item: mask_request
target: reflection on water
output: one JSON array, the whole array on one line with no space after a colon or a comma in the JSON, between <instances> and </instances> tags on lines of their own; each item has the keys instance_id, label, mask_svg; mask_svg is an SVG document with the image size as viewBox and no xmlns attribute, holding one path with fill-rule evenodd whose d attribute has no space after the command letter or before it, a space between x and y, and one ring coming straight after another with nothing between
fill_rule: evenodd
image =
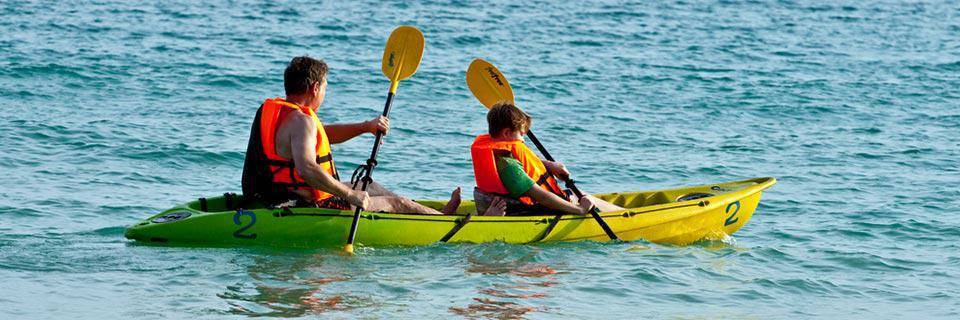
<instances>
[{"instance_id":1,"label":"reflection on water","mask_svg":"<svg viewBox=\"0 0 960 320\"><path fill-rule=\"evenodd\" d=\"M331 283L349 280L340 276L325 276L322 271L323 255L299 255L294 257L288 256L276 256L254 257L254 262L247 267L247 273L254 283L250 285L248 281L227 287L225 292L217 295L226 301L230 308L222 312L229 314L256 317L296 317L321 314L332 311L342 311L357 308L359 299L338 294L326 294L323 287Z\"/></svg>"},{"instance_id":2,"label":"reflection on water","mask_svg":"<svg viewBox=\"0 0 960 320\"><path fill-rule=\"evenodd\" d=\"M388 249L348 258L323 252L295 252L245 255L234 263L241 268L241 274L217 296L228 305L215 313L220 314L253 317L286 317L337 316L361 313L387 315L409 311L431 302L408 292L422 286L436 285L429 279L444 279L443 275L424 273L416 268L434 258L442 258L444 254L430 250L416 249ZM481 275L485 281L465 287L473 297L464 305L445 305L449 315L470 318L511 319L523 318L532 313L547 312L546 302L559 283L556 278L559 273L553 266L540 262L540 249L519 247L531 250L519 253L516 246L485 245L455 247L453 255L462 258L451 267L449 277L459 278L463 275Z\"/></svg>"},{"instance_id":3,"label":"reflection on water","mask_svg":"<svg viewBox=\"0 0 960 320\"><path fill-rule=\"evenodd\" d=\"M479 290L480 293L496 297L503 298L542 298L548 296L544 293L540 293L520 294L510 293L505 290L493 288L488 288ZM519 287L514 286L509 289L524 289L526 288ZM545 283L550 284L550 281ZM548 287L549 285L543 285Z\"/></svg>"},{"instance_id":4,"label":"reflection on water","mask_svg":"<svg viewBox=\"0 0 960 320\"><path fill-rule=\"evenodd\" d=\"M473 318L482 317L496 319L516 319L520 318L527 313L535 311L543 311L536 308L523 306L513 302L505 301L497 301L486 298L472 298L479 303L472 304L465 308L451 307L450 311L458 315Z\"/></svg>"},{"instance_id":5,"label":"reflection on water","mask_svg":"<svg viewBox=\"0 0 960 320\"><path fill-rule=\"evenodd\" d=\"M465 270L468 273L476 273L494 277L502 282L493 284L488 287L477 287L477 293L481 296L472 298L474 302L465 307L449 307L451 313L470 318L513 319L523 318L527 314L533 312L544 312L548 309L544 306L536 306L542 302L536 300L548 297L548 293L544 292L545 288L552 287L559 283L553 278L558 272L547 264L530 262L534 256L534 252L519 258L511 258L500 255L491 256L472 254L467 257L468 264Z\"/></svg>"},{"instance_id":6,"label":"reflection on water","mask_svg":"<svg viewBox=\"0 0 960 320\"><path fill-rule=\"evenodd\" d=\"M604 251L607 263L631 263L629 271L623 271L623 283L656 283L662 285L685 283L690 274L727 279L731 279L726 269L738 267L732 257L743 251L723 241L705 241L695 245L679 247L640 243L622 244L561 244L550 246L519 246L496 243L477 245L451 245L409 248L387 248L365 251L356 256L346 257L330 251L241 251L235 258L222 260L230 267L220 275L223 285L215 294L222 305L212 313L237 317L350 317L358 315L389 318L397 314L420 318L447 317L478 319L514 319L567 315L571 312L566 301L571 291L578 291L591 276L574 270L591 269L589 263L567 254L572 251L584 253ZM660 292L660 298L671 301L695 299L684 288ZM606 293L626 288L609 287Z\"/></svg>"}]
</instances>

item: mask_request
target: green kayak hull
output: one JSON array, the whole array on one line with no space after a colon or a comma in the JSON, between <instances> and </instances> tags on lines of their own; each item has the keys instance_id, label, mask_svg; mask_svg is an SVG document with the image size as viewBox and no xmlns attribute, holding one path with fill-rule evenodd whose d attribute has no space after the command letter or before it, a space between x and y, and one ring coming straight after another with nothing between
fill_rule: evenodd
<instances>
[{"instance_id":1,"label":"green kayak hull","mask_svg":"<svg viewBox=\"0 0 960 320\"><path fill-rule=\"evenodd\" d=\"M184 245L215 246L268 246L313 248L342 246L345 242L354 212L315 208L240 208L238 197L220 196L189 202L154 215L128 228L125 233L126 238L144 242ZM620 211L602 213L604 219L622 241L642 240L682 245L702 240L719 240L739 230L753 216L763 191L776 183L776 179L769 177L665 190L595 194L600 198L627 209ZM456 214L436 215L362 212L356 242L362 246L411 246L428 245L440 242L463 243L503 242L517 244L564 241L609 241L608 237L591 216L563 215L547 212L540 216L498 217L474 215L474 202L464 201ZM417 201L425 205L439 209L444 203L440 201Z\"/></svg>"}]
</instances>

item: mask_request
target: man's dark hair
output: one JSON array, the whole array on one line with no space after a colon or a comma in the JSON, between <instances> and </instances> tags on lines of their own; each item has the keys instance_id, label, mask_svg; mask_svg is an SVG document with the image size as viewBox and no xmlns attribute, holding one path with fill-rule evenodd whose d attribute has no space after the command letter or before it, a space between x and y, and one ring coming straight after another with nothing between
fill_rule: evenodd
<instances>
[{"instance_id":1,"label":"man's dark hair","mask_svg":"<svg viewBox=\"0 0 960 320\"><path fill-rule=\"evenodd\" d=\"M305 93L309 90L311 85L325 81L328 69L327 64L321 60L314 59L308 56L300 56L292 59L284 73L284 83L285 91L287 96Z\"/></svg>"},{"instance_id":2,"label":"man's dark hair","mask_svg":"<svg viewBox=\"0 0 960 320\"><path fill-rule=\"evenodd\" d=\"M491 136L497 136L501 130L506 128L512 131L525 131L529 130L532 123L531 117L510 102L504 101L499 102L492 106L487 115L488 126L488 131Z\"/></svg>"}]
</instances>

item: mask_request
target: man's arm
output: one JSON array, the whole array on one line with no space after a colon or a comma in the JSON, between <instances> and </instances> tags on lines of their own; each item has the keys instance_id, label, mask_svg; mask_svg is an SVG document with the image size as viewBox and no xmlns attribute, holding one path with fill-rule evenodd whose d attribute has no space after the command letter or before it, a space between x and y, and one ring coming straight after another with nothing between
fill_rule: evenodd
<instances>
[{"instance_id":1,"label":"man's arm","mask_svg":"<svg viewBox=\"0 0 960 320\"><path fill-rule=\"evenodd\" d=\"M389 118L381 116L368 121L358 123L336 124L330 124L324 125L325 132L331 144L338 144L349 140L364 133L369 133L374 134L379 131L382 131L386 134L389 130Z\"/></svg>"},{"instance_id":2,"label":"man's arm","mask_svg":"<svg viewBox=\"0 0 960 320\"><path fill-rule=\"evenodd\" d=\"M312 187L345 199L353 205L367 207L369 203L369 198L365 192L352 190L325 171L316 161L316 132L317 128L315 122L304 114L294 113L290 123L293 127L291 131L291 150L295 168L301 177Z\"/></svg>"}]
</instances>

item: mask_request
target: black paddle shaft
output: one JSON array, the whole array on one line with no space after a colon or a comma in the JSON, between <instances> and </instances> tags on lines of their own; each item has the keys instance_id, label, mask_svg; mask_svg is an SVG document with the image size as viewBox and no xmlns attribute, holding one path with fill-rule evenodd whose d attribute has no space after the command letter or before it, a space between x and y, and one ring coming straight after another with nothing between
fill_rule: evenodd
<instances>
[{"instance_id":1,"label":"black paddle shaft","mask_svg":"<svg viewBox=\"0 0 960 320\"><path fill-rule=\"evenodd\" d=\"M590 212L592 216L598 223L611 240L619 240L617 236L599 214L600 213L598 208L594 207ZM538 139L532 131L527 131L527 135L543 155L548 161L555 162L554 158L550 154ZM574 181L567 176L564 180L566 186L571 189L578 199L582 198L583 194L576 186Z\"/></svg>"},{"instance_id":2,"label":"black paddle shaft","mask_svg":"<svg viewBox=\"0 0 960 320\"><path fill-rule=\"evenodd\" d=\"M366 168L361 179L361 191L366 191L369 183L373 181L371 176L373 169L377 164L376 159L384 133L380 131L378 131L375 136L375 142L370 156L365 164ZM347 244L352 245L354 242L355 237L361 212L364 208L358 206L355 211L347 241ZM382 116L387 117L390 110L394 96L394 92L388 92L387 98Z\"/></svg>"}]
</instances>

